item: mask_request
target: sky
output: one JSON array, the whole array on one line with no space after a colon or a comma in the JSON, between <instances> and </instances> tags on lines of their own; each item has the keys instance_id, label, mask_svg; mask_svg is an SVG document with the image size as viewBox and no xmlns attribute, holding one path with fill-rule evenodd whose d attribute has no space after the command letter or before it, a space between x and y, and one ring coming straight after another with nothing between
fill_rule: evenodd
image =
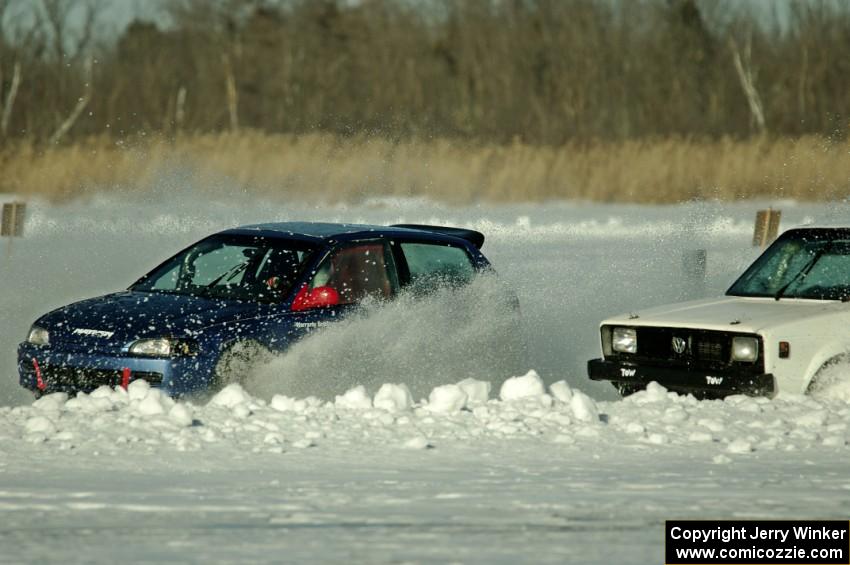
<instances>
[{"instance_id":1,"label":"sky","mask_svg":"<svg viewBox=\"0 0 850 565\"><path fill-rule=\"evenodd\" d=\"M99 34L103 38L115 38L124 30L129 23L135 19L139 19L151 21L161 21L165 20L163 7L168 0L100 0L101 9ZM743 9L750 10L764 18L764 22L769 26L773 21L774 17L778 17L781 24L786 22L791 10L790 6L796 1L803 2L819 2L824 0L722 0L732 9ZM34 0L20 0L17 5L18 12L12 9L12 16L20 17L18 13L30 10L35 2ZM72 15L77 21L77 25L82 23L82 12L78 11ZM840 4L843 0L825 0ZM633 0L598 0L616 2ZM7 24L11 18L7 15ZM417 0L412 0L414 6Z\"/></svg>"},{"instance_id":2,"label":"sky","mask_svg":"<svg viewBox=\"0 0 850 565\"><path fill-rule=\"evenodd\" d=\"M155 0L104 0L104 11L103 18L109 27L113 27L115 32L120 33L133 19L138 18L149 20L155 20L162 16L162 2ZM790 13L790 4L795 0L731 0L734 5L746 5L749 9L762 14L767 18L771 17L771 12L775 10L780 19ZM816 0L799 0L803 1L818 1Z\"/></svg>"},{"instance_id":3,"label":"sky","mask_svg":"<svg viewBox=\"0 0 850 565\"><path fill-rule=\"evenodd\" d=\"M101 20L106 28L107 34L112 36L120 34L133 19L156 20L162 16L161 2L157 0L103 0L103 11L101 15Z\"/></svg>"}]
</instances>

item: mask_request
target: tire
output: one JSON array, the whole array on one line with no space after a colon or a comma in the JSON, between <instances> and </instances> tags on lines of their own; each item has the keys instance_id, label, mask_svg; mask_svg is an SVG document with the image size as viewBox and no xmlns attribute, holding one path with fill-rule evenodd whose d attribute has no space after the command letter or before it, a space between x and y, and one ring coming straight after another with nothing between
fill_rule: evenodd
<instances>
[{"instance_id":1,"label":"tire","mask_svg":"<svg viewBox=\"0 0 850 565\"><path fill-rule=\"evenodd\" d=\"M218 391L230 384L236 383L244 386L256 368L271 359L271 352L264 346L253 340L241 340L232 343L225 347L214 368L211 390Z\"/></svg>"},{"instance_id":2,"label":"tire","mask_svg":"<svg viewBox=\"0 0 850 565\"><path fill-rule=\"evenodd\" d=\"M846 355L840 355L830 359L820 367L810 381L806 389L805 394L810 395L818 393L823 388L831 384L830 380L832 369L840 365L846 365L850 366L850 356Z\"/></svg>"},{"instance_id":3,"label":"tire","mask_svg":"<svg viewBox=\"0 0 850 565\"><path fill-rule=\"evenodd\" d=\"M625 398L626 397L646 389L644 385L630 384L618 383L614 385L620 395Z\"/></svg>"}]
</instances>

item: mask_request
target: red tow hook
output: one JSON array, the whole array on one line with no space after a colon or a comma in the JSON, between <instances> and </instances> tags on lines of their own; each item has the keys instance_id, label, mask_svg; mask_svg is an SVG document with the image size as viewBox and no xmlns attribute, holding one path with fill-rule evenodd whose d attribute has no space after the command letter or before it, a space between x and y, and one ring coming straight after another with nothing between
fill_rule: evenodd
<instances>
[{"instance_id":1,"label":"red tow hook","mask_svg":"<svg viewBox=\"0 0 850 565\"><path fill-rule=\"evenodd\" d=\"M131 372L130 368L124 368L122 372L122 376L121 387L126 390L128 388L130 381Z\"/></svg>"},{"instance_id":2,"label":"red tow hook","mask_svg":"<svg viewBox=\"0 0 850 565\"><path fill-rule=\"evenodd\" d=\"M44 391L47 387L42 377L42 374L37 360L33 357L32 361L34 368L36 376L37 383L37 387L40 391Z\"/></svg>"}]
</instances>

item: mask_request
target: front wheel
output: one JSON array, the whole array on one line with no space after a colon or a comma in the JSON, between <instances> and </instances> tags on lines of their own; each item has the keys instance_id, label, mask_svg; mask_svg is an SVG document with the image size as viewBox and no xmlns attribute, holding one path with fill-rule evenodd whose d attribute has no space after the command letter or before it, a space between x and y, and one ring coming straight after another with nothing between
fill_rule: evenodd
<instances>
[{"instance_id":1,"label":"front wheel","mask_svg":"<svg viewBox=\"0 0 850 565\"><path fill-rule=\"evenodd\" d=\"M846 390L847 374L850 370L850 356L846 355L839 355L829 360L821 366L812 378L806 389L806 394L815 396L824 395L830 395L831 392L843 392L838 390L840 387Z\"/></svg>"},{"instance_id":2,"label":"front wheel","mask_svg":"<svg viewBox=\"0 0 850 565\"><path fill-rule=\"evenodd\" d=\"M614 385L620 395L625 398L626 397L646 389L644 385L633 384L617 383Z\"/></svg>"},{"instance_id":3,"label":"front wheel","mask_svg":"<svg viewBox=\"0 0 850 565\"><path fill-rule=\"evenodd\" d=\"M224 349L214 369L211 389L215 391L219 390L230 384L236 383L244 386L258 366L262 365L270 359L272 354L266 347L252 340L240 340L229 345Z\"/></svg>"}]
</instances>

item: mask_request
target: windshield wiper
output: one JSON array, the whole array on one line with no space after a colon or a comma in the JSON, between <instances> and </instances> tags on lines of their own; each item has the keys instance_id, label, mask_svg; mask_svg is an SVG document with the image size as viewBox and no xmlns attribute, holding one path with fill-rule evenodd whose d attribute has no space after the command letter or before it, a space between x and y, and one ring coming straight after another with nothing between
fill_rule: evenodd
<instances>
[{"instance_id":1,"label":"windshield wiper","mask_svg":"<svg viewBox=\"0 0 850 565\"><path fill-rule=\"evenodd\" d=\"M790 286L796 282L806 277L820 259L831 247L834 240L829 240L824 246L814 253L812 257L800 271L787 283L780 288L774 295L774 299L778 301L782 298Z\"/></svg>"},{"instance_id":2,"label":"windshield wiper","mask_svg":"<svg viewBox=\"0 0 850 565\"><path fill-rule=\"evenodd\" d=\"M229 269L221 275L209 283L205 285L205 288L210 288L215 286L223 280L229 281L247 268L248 264L248 261L238 264L233 267Z\"/></svg>"}]
</instances>

